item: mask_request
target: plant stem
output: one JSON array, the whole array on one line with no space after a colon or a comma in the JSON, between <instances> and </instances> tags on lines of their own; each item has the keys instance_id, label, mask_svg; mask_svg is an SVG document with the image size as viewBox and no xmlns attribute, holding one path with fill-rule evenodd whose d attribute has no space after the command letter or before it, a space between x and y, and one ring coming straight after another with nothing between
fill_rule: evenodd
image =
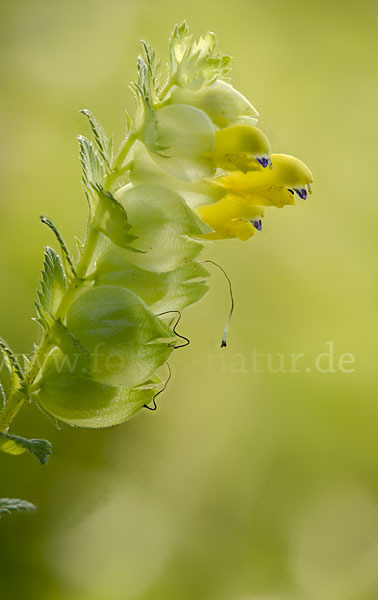
<instances>
[{"instance_id":1,"label":"plant stem","mask_svg":"<svg viewBox=\"0 0 378 600\"><path fill-rule=\"evenodd\" d=\"M69 308L72 304L80 290L85 284L88 270L96 249L100 233L99 225L103 216L103 208L98 204L95 214L88 222L86 238L79 262L76 269L77 277L71 279L54 316L56 320L64 318ZM24 377L27 386L31 386L37 378L53 345L47 331L42 337ZM7 431L14 418L28 397L21 391L17 388L10 396L3 410L0 414L0 432ZM133 134L125 140L120 149L116 158L112 173L108 174L105 181L105 189L112 191L114 183L119 175L118 171L122 166L128 154L136 139Z\"/></svg>"}]
</instances>

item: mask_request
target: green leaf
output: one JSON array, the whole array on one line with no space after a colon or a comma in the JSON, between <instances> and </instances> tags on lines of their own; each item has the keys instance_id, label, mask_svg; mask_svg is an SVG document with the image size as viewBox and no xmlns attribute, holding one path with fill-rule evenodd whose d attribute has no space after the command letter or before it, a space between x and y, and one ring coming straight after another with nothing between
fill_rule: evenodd
<instances>
[{"instance_id":1,"label":"green leaf","mask_svg":"<svg viewBox=\"0 0 378 600\"><path fill-rule=\"evenodd\" d=\"M44 320L44 312L50 314L54 314L58 307L63 297L66 287L66 278L61 260L55 251L49 247L45 248L44 262L41 281L40 285L40 289L37 293L37 309L40 319Z\"/></svg>"},{"instance_id":2,"label":"green leaf","mask_svg":"<svg viewBox=\"0 0 378 600\"><path fill-rule=\"evenodd\" d=\"M157 59L155 51L148 43L143 40L141 42L144 50L145 56L145 63L148 69L149 87L150 93L153 93L152 102L154 103L157 99L160 80L161 75L160 66L160 61Z\"/></svg>"},{"instance_id":3,"label":"green leaf","mask_svg":"<svg viewBox=\"0 0 378 600\"><path fill-rule=\"evenodd\" d=\"M8 454L15 455L19 455L29 451L37 457L41 464L46 464L51 454L52 448L51 444L49 441L42 439L27 439L16 435L0 432L0 450Z\"/></svg>"},{"instance_id":4,"label":"green leaf","mask_svg":"<svg viewBox=\"0 0 378 600\"><path fill-rule=\"evenodd\" d=\"M67 271L71 271L75 278L77 276L76 271L70 254L62 236L59 231L56 225L52 221L52 220L42 215L40 218L41 222L46 225L53 231L60 246L62 253L64 264L66 268L66 275L68 275Z\"/></svg>"},{"instance_id":5,"label":"green leaf","mask_svg":"<svg viewBox=\"0 0 378 600\"><path fill-rule=\"evenodd\" d=\"M18 499L0 498L0 518L5 515L13 512L26 511L32 511L36 510L36 506L27 501Z\"/></svg>"},{"instance_id":6,"label":"green leaf","mask_svg":"<svg viewBox=\"0 0 378 600\"><path fill-rule=\"evenodd\" d=\"M136 236L129 233L131 228L125 208L114 198L110 192L106 191L100 186L96 186L94 187L100 203L103 209L103 216L101 223L97 224L100 230L116 244L123 248L128 248L137 252L138 250L132 248L128 245L135 240Z\"/></svg>"},{"instance_id":7,"label":"green leaf","mask_svg":"<svg viewBox=\"0 0 378 600\"><path fill-rule=\"evenodd\" d=\"M80 135L78 139L80 147L80 159L82 166L82 176L83 182L86 187L90 187L90 184L94 185L98 184L103 185L105 176L105 169L101 160L97 153L93 143L84 136Z\"/></svg>"},{"instance_id":8,"label":"green leaf","mask_svg":"<svg viewBox=\"0 0 378 600\"><path fill-rule=\"evenodd\" d=\"M104 162L109 168L112 161L112 144L107 135L104 129L101 124L97 121L91 112L87 109L82 109L80 112L88 118L89 122L91 128L96 142L98 147L99 152Z\"/></svg>"},{"instance_id":9,"label":"green leaf","mask_svg":"<svg viewBox=\"0 0 378 600\"><path fill-rule=\"evenodd\" d=\"M26 388L23 372L16 356L13 352L8 346L5 341L0 338L0 349L6 361L10 373L11 375L10 390L9 394L13 389L19 388L20 391L25 392Z\"/></svg>"},{"instance_id":10,"label":"green leaf","mask_svg":"<svg viewBox=\"0 0 378 600\"><path fill-rule=\"evenodd\" d=\"M173 30L170 42L170 64L171 80L178 85L190 89L197 90L210 85L220 78L225 78L230 71L231 57L220 53L216 51L216 36L210 31L204 36L195 41L185 20L182 24L176 25Z\"/></svg>"}]
</instances>

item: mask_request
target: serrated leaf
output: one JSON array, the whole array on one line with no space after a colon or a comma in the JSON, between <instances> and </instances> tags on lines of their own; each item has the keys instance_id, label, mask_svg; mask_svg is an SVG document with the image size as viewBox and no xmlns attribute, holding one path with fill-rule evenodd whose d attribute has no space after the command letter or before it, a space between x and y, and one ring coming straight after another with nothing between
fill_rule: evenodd
<instances>
[{"instance_id":1,"label":"serrated leaf","mask_svg":"<svg viewBox=\"0 0 378 600\"><path fill-rule=\"evenodd\" d=\"M65 268L66 275L67 275L70 270L74 276L77 277L77 275L71 256L63 238L59 231L57 227L52 220L42 215L40 218L41 222L46 225L53 231L61 249Z\"/></svg>"},{"instance_id":2,"label":"serrated leaf","mask_svg":"<svg viewBox=\"0 0 378 600\"><path fill-rule=\"evenodd\" d=\"M111 144L105 131L102 125L96 120L91 111L84 109L79 112L87 116L91 128L101 156L107 166L110 167L112 159L111 148Z\"/></svg>"},{"instance_id":3,"label":"serrated leaf","mask_svg":"<svg viewBox=\"0 0 378 600\"><path fill-rule=\"evenodd\" d=\"M13 512L26 511L32 511L36 510L35 505L27 501L19 499L0 498L0 518L5 515Z\"/></svg>"},{"instance_id":4,"label":"serrated leaf","mask_svg":"<svg viewBox=\"0 0 378 600\"><path fill-rule=\"evenodd\" d=\"M230 70L231 57L220 53L216 51L216 36L210 31L204 36L195 41L185 21L179 25L176 25L172 33L170 44L170 62L171 78L174 83L182 87L194 90L199 90L204 86L208 86L215 82L217 79L226 77Z\"/></svg>"},{"instance_id":5,"label":"serrated leaf","mask_svg":"<svg viewBox=\"0 0 378 600\"><path fill-rule=\"evenodd\" d=\"M137 250L128 245L135 240L136 236L129 233L131 228L125 208L118 202L110 192L106 191L100 186L97 186L93 188L103 209L103 217L101 222L98 226L100 230L116 244L123 248L127 248L137 252Z\"/></svg>"},{"instance_id":6,"label":"serrated leaf","mask_svg":"<svg viewBox=\"0 0 378 600\"><path fill-rule=\"evenodd\" d=\"M61 260L55 251L49 247L45 248L44 262L41 281L40 285L40 289L37 293L37 308L39 317L43 319L43 312L50 314L54 314L58 307L63 297L67 285L66 278Z\"/></svg>"},{"instance_id":7,"label":"serrated leaf","mask_svg":"<svg viewBox=\"0 0 378 600\"><path fill-rule=\"evenodd\" d=\"M90 184L97 185L95 184L103 185L105 176L105 168L95 148L93 143L84 136L80 135L78 139L80 147L80 159L82 166L82 177L84 185L89 188Z\"/></svg>"},{"instance_id":8,"label":"serrated leaf","mask_svg":"<svg viewBox=\"0 0 378 600\"><path fill-rule=\"evenodd\" d=\"M155 51L148 43L143 40L141 42L144 50L145 56L145 62L147 66L149 75L150 89L154 92L154 96L153 101L158 97L157 96L161 74L160 71L160 61L157 59Z\"/></svg>"},{"instance_id":9,"label":"serrated leaf","mask_svg":"<svg viewBox=\"0 0 378 600\"><path fill-rule=\"evenodd\" d=\"M51 454L52 448L51 444L49 441L42 439L27 439L16 435L0 432L0 450L8 454L15 455L19 455L28 452L32 453L37 457L41 464L46 464Z\"/></svg>"},{"instance_id":10,"label":"serrated leaf","mask_svg":"<svg viewBox=\"0 0 378 600\"><path fill-rule=\"evenodd\" d=\"M25 392L26 388L23 372L16 356L13 352L8 346L5 341L0 338L0 350L4 357L11 375L10 392L13 390L18 388L21 392Z\"/></svg>"}]
</instances>

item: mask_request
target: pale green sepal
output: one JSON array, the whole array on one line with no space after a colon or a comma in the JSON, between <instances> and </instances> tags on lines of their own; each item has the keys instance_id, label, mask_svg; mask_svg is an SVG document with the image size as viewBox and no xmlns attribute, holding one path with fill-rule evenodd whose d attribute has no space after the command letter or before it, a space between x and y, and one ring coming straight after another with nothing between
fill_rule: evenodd
<instances>
[{"instance_id":1,"label":"pale green sepal","mask_svg":"<svg viewBox=\"0 0 378 600\"><path fill-rule=\"evenodd\" d=\"M0 450L8 454L15 455L19 455L28 452L32 453L37 457L41 464L46 464L51 454L52 448L51 444L49 441L42 439L27 439L16 435L0 432Z\"/></svg>"},{"instance_id":2,"label":"pale green sepal","mask_svg":"<svg viewBox=\"0 0 378 600\"><path fill-rule=\"evenodd\" d=\"M159 273L142 269L128 262L122 254L113 246L109 246L99 257L96 264L95 285L115 285L128 288L144 300L154 313L162 312L170 310L180 310L202 298L209 288L203 279L211 275L201 264L191 261L172 271Z\"/></svg>"},{"instance_id":3,"label":"pale green sepal","mask_svg":"<svg viewBox=\"0 0 378 600\"><path fill-rule=\"evenodd\" d=\"M146 382L145 387L128 389L105 385L85 376L74 373L67 368L60 372L56 371L54 362L52 359L46 370L38 392L34 394L36 400L42 409L57 419L74 426L93 428L104 428L122 423L129 419L146 404L151 403L156 392L156 385L150 381Z\"/></svg>"},{"instance_id":4,"label":"pale green sepal","mask_svg":"<svg viewBox=\"0 0 378 600\"><path fill-rule=\"evenodd\" d=\"M175 337L174 332L152 313L141 299L131 291L117 286L101 286L85 291L71 306L67 316L67 329L90 354L90 376L98 382L111 385L133 387L139 385L152 376L156 369L166 362L172 351L172 341Z\"/></svg>"},{"instance_id":5,"label":"pale green sepal","mask_svg":"<svg viewBox=\"0 0 378 600\"><path fill-rule=\"evenodd\" d=\"M133 159L130 166L130 180L134 186L147 185L157 185L168 188L175 191L181 195L189 206L193 208L218 201L224 195L224 191L217 185L212 184L211 180L191 181L183 181L173 176L155 162L147 151L142 143L136 142L133 152ZM114 195L122 197L122 189Z\"/></svg>"},{"instance_id":6,"label":"pale green sepal","mask_svg":"<svg viewBox=\"0 0 378 600\"><path fill-rule=\"evenodd\" d=\"M139 238L135 244L140 250L145 250L144 254L128 255L127 260L144 269L161 272L173 270L196 257L203 248L203 243L192 239L191 236L198 236L211 232L211 228L198 217L179 194L169 189L157 186L140 186L126 190L122 196L122 203L125 207L132 227L131 232Z\"/></svg>"},{"instance_id":7,"label":"pale green sepal","mask_svg":"<svg viewBox=\"0 0 378 600\"><path fill-rule=\"evenodd\" d=\"M212 122L204 112L192 106L182 105L168 105L157 109L155 113L155 119L150 121L144 131L142 139L154 160L163 168L173 175L185 181L197 180L203 177L210 177L215 171L215 167L212 161L206 156L213 151L215 131ZM157 143L159 148L164 148L162 152L156 152Z\"/></svg>"}]
</instances>

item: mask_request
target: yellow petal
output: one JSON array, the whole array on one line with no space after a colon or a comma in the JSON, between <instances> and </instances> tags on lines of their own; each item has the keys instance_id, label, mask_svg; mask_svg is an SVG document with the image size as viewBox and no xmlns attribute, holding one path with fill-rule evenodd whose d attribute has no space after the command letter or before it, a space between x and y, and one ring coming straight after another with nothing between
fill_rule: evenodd
<instances>
[{"instance_id":1,"label":"yellow petal","mask_svg":"<svg viewBox=\"0 0 378 600\"><path fill-rule=\"evenodd\" d=\"M273 206L282 207L288 204L295 204L294 194L287 190L304 186L312 182L313 178L312 174L308 167L300 160L290 156L281 154L273 154L271 157L273 168L272 169L260 167L259 169L245 173L239 171L230 173L229 175L220 177L213 181L226 189L228 193L238 195L253 206Z\"/></svg>"},{"instance_id":2,"label":"yellow petal","mask_svg":"<svg viewBox=\"0 0 378 600\"><path fill-rule=\"evenodd\" d=\"M249 125L241 124L228 127L220 130L216 132L214 150L210 155L218 167L229 171L240 170L244 172L260 168L260 166L255 157L265 156L270 153L270 146L269 141L263 132L256 127Z\"/></svg>"},{"instance_id":3,"label":"yellow petal","mask_svg":"<svg viewBox=\"0 0 378 600\"><path fill-rule=\"evenodd\" d=\"M245 241L255 234L256 230L250 220L261 218L264 214L264 209L253 206L245 202L238 196L228 195L221 200L213 204L200 207L196 209L197 213L215 232L204 235L203 237L210 240L236 238Z\"/></svg>"}]
</instances>

